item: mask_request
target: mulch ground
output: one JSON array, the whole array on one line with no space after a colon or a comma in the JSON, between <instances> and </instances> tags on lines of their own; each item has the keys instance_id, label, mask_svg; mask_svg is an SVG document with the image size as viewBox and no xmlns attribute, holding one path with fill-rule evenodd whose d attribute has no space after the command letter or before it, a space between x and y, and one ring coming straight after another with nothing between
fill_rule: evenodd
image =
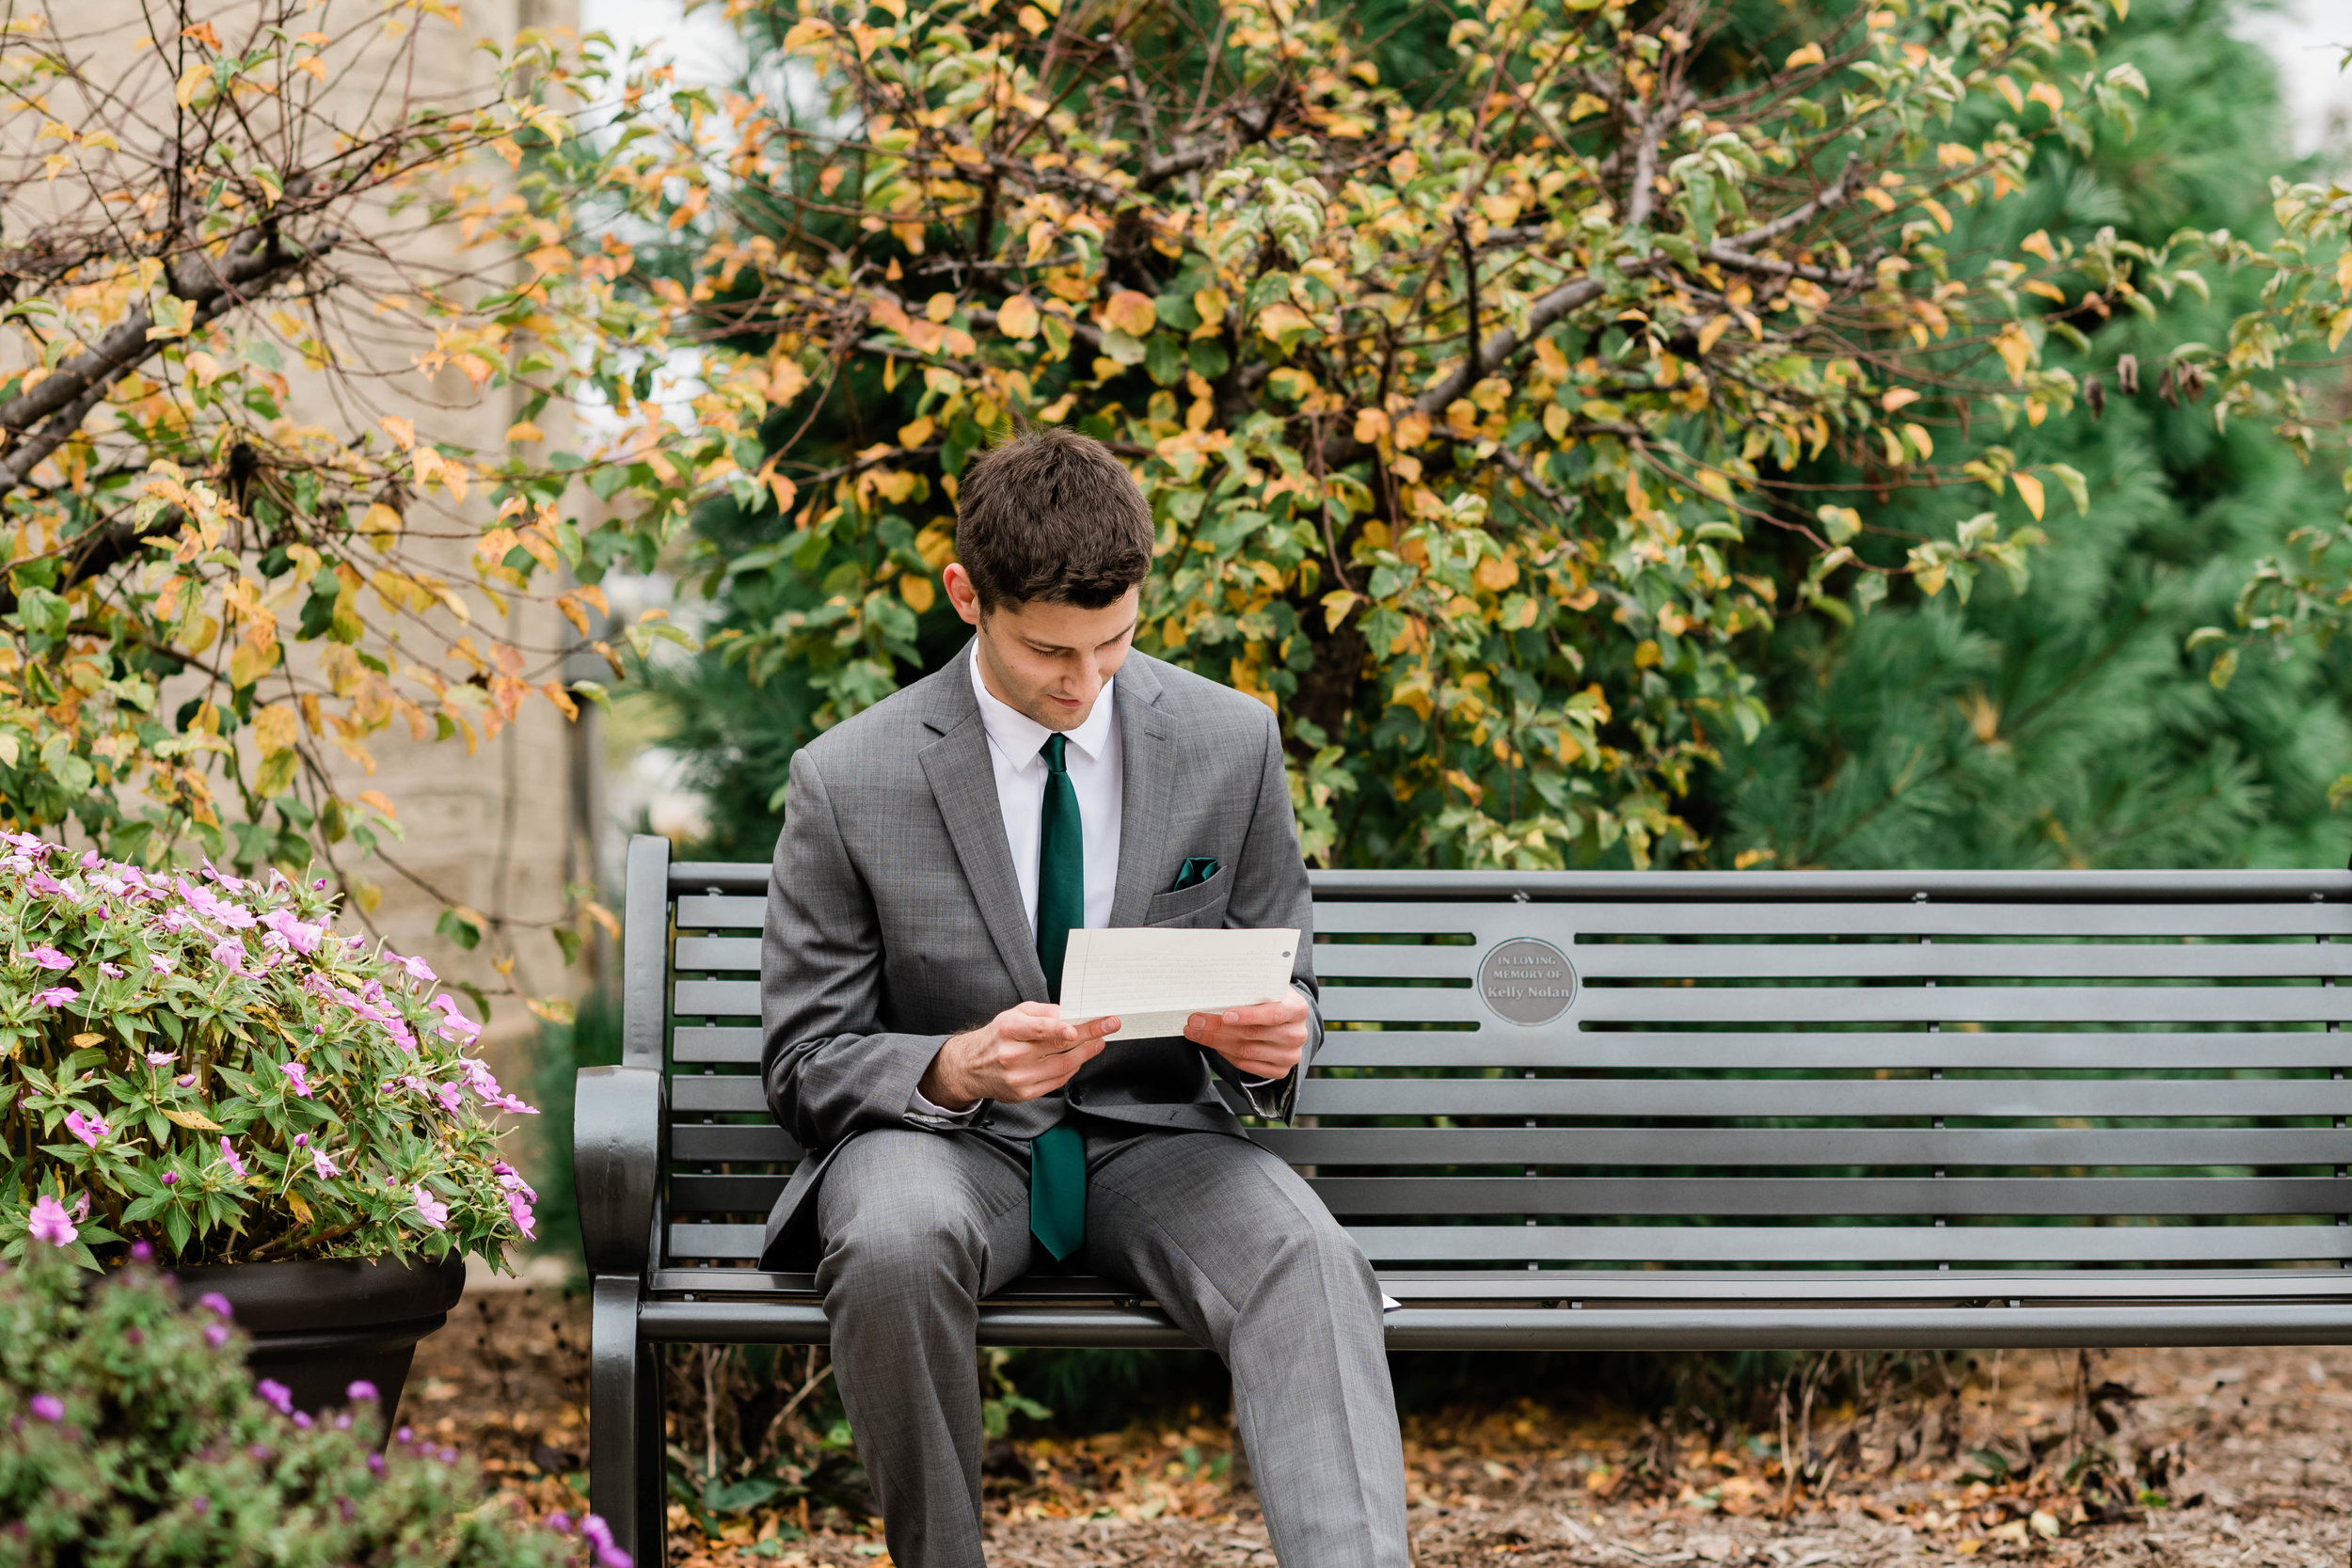
<instances>
[{"instance_id":1,"label":"mulch ground","mask_svg":"<svg viewBox=\"0 0 2352 1568\"><path fill-rule=\"evenodd\" d=\"M1920 1559L2030 1560L2057 1568L2336 1568L2352 1553L2352 1348L1979 1354L1954 1384L1889 1392L1860 1410L1820 1403L1787 1434L1788 1450L1807 1456L1795 1483L1781 1471L1779 1425L1745 1434L1667 1429L1629 1410L1530 1400L1513 1408L1415 1417L1406 1421L1411 1539L1422 1568L1857 1568ZM1229 1425L1151 1425L1084 1438L1035 1437L991 1445L988 1483L991 1560L1025 1568L1272 1566L1273 1557ZM471 1452L491 1482L540 1513L584 1507L586 1302L579 1292L545 1287L470 1294L447 1327L421 1345L400 1418ZM849 1506L793 1503L706 1521L672 1507L672 1562L681 1568L876 1568L888 1560L876 1521Z\"/></svg>"}]
</instances>

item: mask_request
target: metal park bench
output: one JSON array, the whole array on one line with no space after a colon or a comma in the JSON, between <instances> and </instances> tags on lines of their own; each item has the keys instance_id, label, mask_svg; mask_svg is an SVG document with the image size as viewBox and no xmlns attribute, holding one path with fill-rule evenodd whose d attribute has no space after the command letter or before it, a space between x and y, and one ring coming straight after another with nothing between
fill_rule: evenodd
<instances>
[{"instance_id":1,"label":"metal park bench","mask_svg":"<svg viewBox=\"0 0 2352 1568\"><path fill-rule=\"evenodd\" d=\"M1391 1348L1684 1350L2269 1344L2352 1342L2352 1093L2341 1022L2352 1014L2352 874L2316 872L1555 874L1317 873L1316 960L1328 1032L1291 1126L1251 1134L1305 1171L1405 1305L1388 1316ZM756 1073L765 864L671 863L665 840L639 837L628 853L624 1064L580 1074L575 1169L594 1297L591 1467L594 1500L625 1540L660 1546L663 1443L652 1345L670 1342L818 1342L828 1331L810 1276L756 1270L763 1217L801 1151L767 1116ZM1010 1345L1175 1346L1187 1342L1149 1303L1104 1279L1037 1276L983 1305L980 1338Z\"/></svg>"}]
</instances>

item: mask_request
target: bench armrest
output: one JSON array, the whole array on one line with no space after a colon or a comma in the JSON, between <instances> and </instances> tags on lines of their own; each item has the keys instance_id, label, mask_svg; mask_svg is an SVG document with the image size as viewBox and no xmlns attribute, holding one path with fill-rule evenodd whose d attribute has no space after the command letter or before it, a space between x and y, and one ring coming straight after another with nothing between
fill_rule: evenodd
<instances>
[{"instance_id":1,"label":"bench armrest","mask_svg":"<svg viewBox=\"0 0 2352 1568\"><path fill-rule=\"evenodd\" d=\"M663 1074L657 1069L625 1065L585 1068L578 1073L575 1106L574 1181L586 1262L591 1275L639 1275L649 1266L656 1196L666 1156L666 1093Z\"/></svg>"}]
</instances>

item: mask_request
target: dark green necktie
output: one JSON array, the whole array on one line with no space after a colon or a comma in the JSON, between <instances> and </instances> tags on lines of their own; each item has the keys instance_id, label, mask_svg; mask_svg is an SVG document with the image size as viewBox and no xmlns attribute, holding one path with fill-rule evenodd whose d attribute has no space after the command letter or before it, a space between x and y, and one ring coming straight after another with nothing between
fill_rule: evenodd
<instances>
[{"instance_id":1,"label":"dark green necktie","mask_svg":"<svg viewBox=\"0 0 2352 1568\"><path fill-rule=\"evenodd\" d=\"M1069 930L1085 926L1085 882L1082 826L1077 799L1066 768L1067 736L1059 733L1050 736L1041 750L1048 768L1041 803L1037 911L1037 946L1050 998L1058 1001ZM1083 1139L1077 1128L1067 1119L1039 1134L1031 1143L1031 1232L1057 1261L1076 1251L1084 1239L1086 1170Z\"/></svg>"}]
</instances>

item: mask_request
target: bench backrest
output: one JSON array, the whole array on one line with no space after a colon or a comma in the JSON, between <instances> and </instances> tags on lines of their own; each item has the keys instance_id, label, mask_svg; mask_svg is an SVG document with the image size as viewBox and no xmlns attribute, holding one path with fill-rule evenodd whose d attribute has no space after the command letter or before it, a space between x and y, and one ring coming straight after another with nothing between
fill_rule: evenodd
<instances>
[{"instance_id":1,"label":"bench backrest","mask_svg":"<svg viewBox=\"0 0 2352 1568\"><path fill-rule=\"evenodd\" d=\"M1316 963L1329 1034L1300 1098L1301 1124L1252 1135L1300 1168L1385 1270L1633 1268L2352 1265L2347 1018L2351 1005L2352 875L2341 873L1341 873L1316 874ZM627 1006L630 1059L668 1067L672 1122L663 1261L745 1264L757 1253L761 1219L801 1152L767 1117L755 1074L764 865L668 863L665 842L639 839L630 858Z\"/></svg>"}]
</instances>

